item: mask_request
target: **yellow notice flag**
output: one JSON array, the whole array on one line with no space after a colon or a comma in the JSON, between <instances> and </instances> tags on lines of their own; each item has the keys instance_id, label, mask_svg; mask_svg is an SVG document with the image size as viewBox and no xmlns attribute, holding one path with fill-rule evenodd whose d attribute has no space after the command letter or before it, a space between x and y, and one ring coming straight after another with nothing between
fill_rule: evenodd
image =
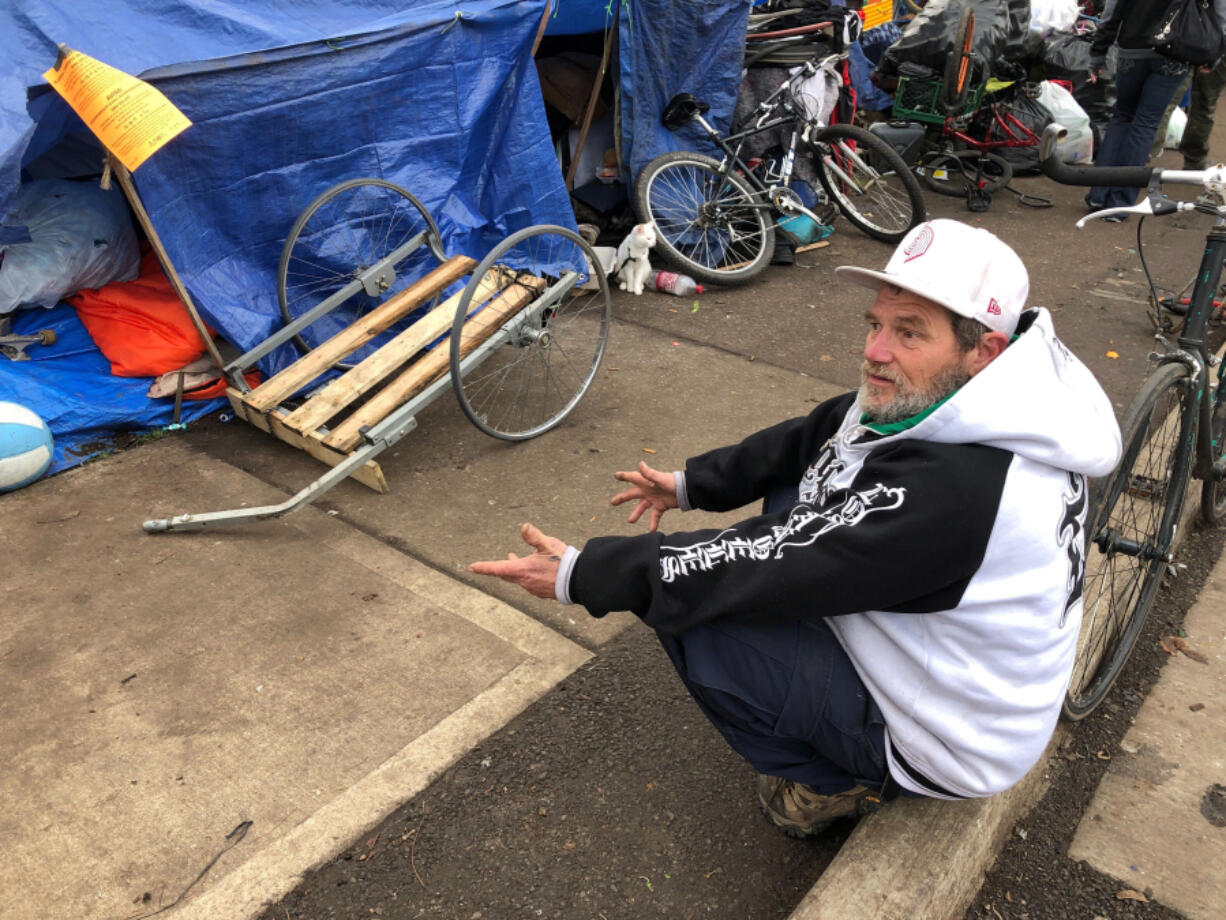
<instances>
[{"instance_id":1,"label":"yellow notice flag","mask_svg":"<svg viewBox=\"0 0 1226 920\"><path fill-rule=\"evenodd\" d=\"M134 171L149 157L190 125L190 120L153 86L62 44L56 66L46 72L43 77L68 103L103 144L130 171Z\"/></svg>"}]
</instances>

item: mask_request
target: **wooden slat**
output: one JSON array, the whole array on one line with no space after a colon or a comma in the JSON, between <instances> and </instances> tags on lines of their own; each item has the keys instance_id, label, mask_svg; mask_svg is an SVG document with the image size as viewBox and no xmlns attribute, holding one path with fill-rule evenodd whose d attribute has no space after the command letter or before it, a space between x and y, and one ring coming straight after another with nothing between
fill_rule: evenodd
<instances>
[{"instance_id":1,"label":"wooden slat","mask_svg":"<svg viewBox=\"0 0 1226 920\"><path fill-rule=\"evenodd\" d=\"M323 444L338 450L349 451L361 441L361 427L374 425L428 386L449 370L449 348L436 348L409 368L323 438ZM461 356L465 356L487 339L534 298L544 287L543 280L521 277L517 284L509 288L466 322L461 339Z\"/></svg>"},{"instance_id":2,"label":"wooden slat","mask_svg":"<svg viewBox=\"0 0 1226 920\"><path fill-rule=\"evenodd\" d=\"M459 301L464 296L463 290L446 300L354 367L332 382L285 418L286 426L305 435L314 431L355 400L378 385L382 380L433 341L450 330ZM491 271L479 283L472 302L481 303L497 291L497 275Z\"/></svg>"},{"instance_id":3,"label":"wooden slat","mask_svg":"<svg viewBox=\"0 0 1226 920\"><path fill-rule=\"evenodd\" d=\"M249 393L246 403L258 412L267 411L314 379L338 361L388 328L422 303L473 269L476 261L464 256L454 256L447 261L320 345L291 365L269 379Z\"/></svg>"},{"instance_id":4,"label":"wooden slat","mask_svg":"<svg viewBox=\"0 0 1226 920\"><path fill-rule=\"evenodd\" d=\"M319 439L305 437L287 428L283 423L284 410L275 409L267 415L255 411L244 402L244 394L230 387L226 393L237 415L256 427L276 437L282 441L306 452L316 459L330 466L336 466L347 458L346 454L327 447ZM351 478L382 494L387 494L390 490L380 466L375 460L369 460L348 475Z\"/></svg>"}]
</instances>

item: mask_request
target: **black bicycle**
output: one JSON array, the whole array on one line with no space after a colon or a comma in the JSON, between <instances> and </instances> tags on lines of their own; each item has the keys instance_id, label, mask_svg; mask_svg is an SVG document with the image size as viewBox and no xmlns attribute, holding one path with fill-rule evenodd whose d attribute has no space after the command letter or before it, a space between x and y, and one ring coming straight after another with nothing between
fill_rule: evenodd
<instances>
[{"instance_id":1,"label":"black bicycle","mask_svg":"<svg viewBox=\"0 0 1226 920\"><path fill-rule=\"evenodd\" d=\"M638 175L634 190L635 208L641 220L653 222L657 229L657 251L665 261L703 282L730 285L748 282L765 268L773 254L777 231L797 236L796 227L826 223L816 209L832 201L849 220L870 237L895 243L927 216L919 183L904 161L885 141L856 125L828 123L836 95L843 91L842 64L848 55L836 38L835 51L823 47L759 105L749 127L724 137L703 116L710 107L687 93L673 98L663 113L663 122L671 131L694 122L723 153L722 160L686 150L664 153L650 161ZM740 157L747 139L782 127L789 129L790 139L779 159L755 166ZM823 191L809 190L793 178L798 157L809 157ZM788 31L808 31L832 26L825 23ZM806 204L806 190L816 201Z\"/></svg>"},{"instance_id":2,"label":"black bicycle","mask_svg":"<svg viewBox=\"0 0 1226 920\"><path fill-rule=\"evenodd\" d=\"M1136 167L1073 168L1056 159L1053 149L1063 129L1054 124L1045 131L1040 152L1042 170L1052 179L1067 185L1147 188L1147 196L1135 206L1097 211L1077 223L1114 214L1165 215L1192 210L1217 217L1207 236L1201 264L1175 342L1160 332L1155 336L1165 350L1150 356L1156 364L1126 413L1122 427L1124 456L1113 474L1092 482L1086 534L1087 552L1083 618L1072 679L1064 706L1064 717L1074 721L1085 717L1100 703L1126 663L1173 554L1177 529L1190 478L1203 480L1200 510L1205 521L1216 526L1226 519L1226 397L1222 362L1208 351L1205 340L1226 256L1226 167L1189 171ZM1198 186L1203 191L1195 202L1171 200L1162 194L1165 183ZM1142 254L1142 262L1154 302L1159 299Z\"/></svg>"}]
</instances>

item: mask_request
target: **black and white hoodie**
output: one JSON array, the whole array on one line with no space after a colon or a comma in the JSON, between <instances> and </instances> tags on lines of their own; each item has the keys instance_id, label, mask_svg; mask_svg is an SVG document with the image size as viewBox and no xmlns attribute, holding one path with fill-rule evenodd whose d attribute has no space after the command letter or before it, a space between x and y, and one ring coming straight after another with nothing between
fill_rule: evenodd
<instances>
[{"instance_id":1,"label":"black and white hoodie","mask_svg":"<svg viewBox=\"0 0 1226 920\"><path fill-rule=\"evenodd\" d=\"M563 599L582 604L593 616L630 609L652 628L675 634L721 617L756 622L825 617L885 716L890 772L903 787L922 794L973 797L992 795L1016 783L1038 760L1054 728L1071 671L1080 620L1087 498L1085 477L1106 475L1120 459L1120 435L1111 404L1087 368L1056 338L1046 309L1024 313L1017 338L1001 355L947 400L909 424L874 429L865 424L854 393L830 400L805 417L779 423L730 446L690 459L679 478L681 506L723 512L757 501L775 486L800 484L800 501L788 511L754 516L724 530L594 539L564 563Z\"/></svg>"}]
</instances>

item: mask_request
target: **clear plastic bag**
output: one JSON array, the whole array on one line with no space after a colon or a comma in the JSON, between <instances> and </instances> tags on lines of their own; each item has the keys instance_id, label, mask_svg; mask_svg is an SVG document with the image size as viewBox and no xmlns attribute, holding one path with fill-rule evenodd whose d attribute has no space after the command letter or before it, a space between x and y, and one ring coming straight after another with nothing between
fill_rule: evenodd
<instances>
[{"instance_id":1,"label":"clear plastic bag","mask_svg":"<svg viewBox=\"0 0 1226 920\"><path fill-rule=\"evenodd\" d=\"M94 183L63 180L41 180L21 186L17 198L17 220L28 228L31 241L0 246L0 315L25 306L53 307L66 296L84 288L96 288L114 281L126 281L137 277L140 262L139 247L126 202L118 187L104 191Z\"/></svg>"}]
</instances>

